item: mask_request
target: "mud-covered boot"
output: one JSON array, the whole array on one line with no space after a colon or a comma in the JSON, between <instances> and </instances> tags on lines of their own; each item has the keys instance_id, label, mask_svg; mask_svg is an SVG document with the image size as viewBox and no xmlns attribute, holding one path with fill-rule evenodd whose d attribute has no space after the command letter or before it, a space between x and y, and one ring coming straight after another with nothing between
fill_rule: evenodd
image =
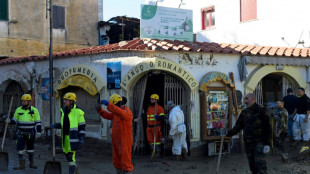
<instances>
[{"instance_id":1,"label":"mud-covered boot","mask_svg":"<svg viewBox=\"0 0 310 174\"><path fill-rule=\"evenodd\" d=\"M69 174L76 174L76 166L74 165L70 165L69 168Z\"/></svg>"},{"instance_id":2,"label":"mud-covered boot","mask_svg":"<svg viewBox=\"0 0 310 174\"><path fill-rule=\"evenodd\" d=\"M25 160L20 160L19 165L18 167L14 167L14 170L24 170L25 168Z\"/></svg>"},{"instance_id":3,"label":"mud-covered boot","mask_svg":"<svg viewBox=\"0 0 310 174\"><path fill-rule=\"evenodd\" d=\"M31 153L27 155L29 155L29 163L30 161L29 167L35 169L37 169L37 167L34 163L34 161L33 154Z\"/></svg>"},{"instance_id":4,"label":"mud-covered boot","mask_svg":"<svg viewBox=\"0 0 310 174\"><path fill-rule=\"evenodd\" d=\"M35 169L39 168L34 164L34 160L32 159L30 162L29 167Z\"/></svg>"}]
</instances>

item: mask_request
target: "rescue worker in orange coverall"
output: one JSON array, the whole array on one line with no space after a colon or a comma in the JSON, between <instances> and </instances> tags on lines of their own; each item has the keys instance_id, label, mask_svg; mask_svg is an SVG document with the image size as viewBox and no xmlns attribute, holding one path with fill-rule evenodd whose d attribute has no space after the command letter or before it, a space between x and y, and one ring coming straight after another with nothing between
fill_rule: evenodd
<instances>
[{"instance_id":1,"label":"rescue worker in orange coverall","mask_svg":"<svg viewBox=\"0 0 310 174\"><path fill-rule=\"evenodd\" d=\"M121 96L117 94L113 94L108 101L106 100L102 100L101 103L107 106L107 108L110 112L105 111L101 106L102 105L97 105L96 108L101 117L113 121L112 134L113 158L113 164L116 169L116 174L132 174L133 169L133 165L131 161L131 157L133 141L132 132L132 123L133 117L132 113L128 107L121 108L122 105L124 105Z\"/></svg>"},{"instance_id":2,"label":"rescue worker in orange coverall","mask_svg":"<svg viewBox=\"0 0 310 174\"><path fill-rule=\"evenodd\" d=\"M154 147L154 142L155 144L155 150L157 158L159 155L160 157L161 147L161 141L162 137L161 126L161 120L165 119L164 118L164 111L163 107L157 104L157 103L159 99L159 95L157 94L152 94L150 97L150 105L147 110L146 114L144 113L141 114L141 117L138 118L133 121L138 122L141 118L142 117L147 117L147 128L146 132L147 136L147 140L149 144L152 151L153 151ZM155 143L154 140L154 131L156 131L155 139ZM156 113L155 111L156 108Z\"/></svg>"}]
</instances>

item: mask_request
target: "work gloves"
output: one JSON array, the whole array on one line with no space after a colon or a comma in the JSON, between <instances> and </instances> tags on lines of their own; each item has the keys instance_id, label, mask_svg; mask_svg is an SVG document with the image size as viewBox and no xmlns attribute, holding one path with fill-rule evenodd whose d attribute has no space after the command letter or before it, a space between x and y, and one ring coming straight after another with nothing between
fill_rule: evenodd
<instances>
[{"instance_id":1,"label":"work gloves","mask_svg":"<svg viewBox=\"0 0 310 174\"><path fill-rule=\"evenodd\" d=\"M266 154L270 152L270 146L266 145L263 147L263 153Z\"/></svg>"},{"instance_id":2,"label":"work gloves","mask_svg":"<svg viewBox=\"0 0 310 174\"><path fill-rule=\"evenodd\" d=\"M6 117L5 123L8 124L11 122L9 116L7 119Z\"/></svg>"},{"instance_id":3,"label":"work gloves","mask_svg":"<svg viewBox=\"0 0 310 174\"><path fill-rule=\"evenodd\" d=\"M109 105L109 101L105 100L101 100L100 103L101 104L105 104L103 105L107 106Z\"/></svg>"},{"instance_id":4,"label":"work gloves","mask_svg":"<svg viewBox=\"0 0 310 174\"><path fill-rule=\"evenodd\" d=\"M156 113L154 116L156 120L160 120L161 119Z\"/></svg>"}]
</instances>

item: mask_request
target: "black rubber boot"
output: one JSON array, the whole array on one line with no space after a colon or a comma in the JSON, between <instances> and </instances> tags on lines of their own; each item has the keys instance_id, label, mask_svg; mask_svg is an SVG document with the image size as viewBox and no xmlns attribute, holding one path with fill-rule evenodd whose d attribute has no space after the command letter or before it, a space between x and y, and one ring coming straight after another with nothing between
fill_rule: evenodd
<instances>
[{"instance_id":1,"label":"black rubber boot","mask_svg":"<svg viewBox=\"0 0 310 174\"><path fill-rule=\"evenodd\" d=\"M69 174L76 174L76 166L74 165L70 165L69 168Z\"/></svg>"},{"instance_id":2,"label":"black rubber boot","mask_svg":"<svg viewBox=\"0 0 310 174\"><path fill-rule=\"evenodd\" d=\"M25 168L25 160L20 160L19 166L18 167L14 167L14 170L24 170Z\"/></svg>"},{"instance_id":3,"label":"black rubber boot","mask_svg":"<svg viewBox=\"0 0 310 174\"><path fill-rule=\"evenodd\" d=\"M36 166L35 167L33 155L34 154L30 153L28 154L29 158L29 163L30 161L29 167L35 169L39 168Z\"/></svg>"}]
</instances>

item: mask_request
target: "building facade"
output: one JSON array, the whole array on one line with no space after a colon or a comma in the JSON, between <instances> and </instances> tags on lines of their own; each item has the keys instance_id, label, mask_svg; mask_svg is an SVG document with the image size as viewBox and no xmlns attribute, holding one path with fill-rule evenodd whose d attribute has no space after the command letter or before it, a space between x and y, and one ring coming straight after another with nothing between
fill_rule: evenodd
<instances>
[{"instance_id":1,"label":"building facade","mask_svg":"<svg viewBox=\"0 0 310 174\"><path fill-rule=\"evenodd\" d=\"M266 47L245 45L171 41L167 40L136 39L131 41L96 47L54 53L54 99L55 106L53 110L56 120L60 119L60 108L62 104L62 96L68 91L77 93L77 105L85 111L85 117L88 124L88 135L108 139L108 122L100 119L94 108L100 100L109 98L113 93L117 93L128 98L128 104L136 119L148 105L150 93L158 93L160 97L159 104L165 107L166 116L169 114L166 105L167 101L172 100L181 107L185 114L185 121L188 133L188 141L192 147L196 147L206 142L219 138L218 129L233 127L241 105L242 96L249 92L254 92L257 96L259 104L264 104L282 99L286 94L286 88L291 87L295 90L299 87L304 87L309 94L309 74L310 50L286 48L278 50L273 47ZM29 56L20 58L8 58L0 61L0 113L7 113L10 96L16 96L13 109L19 105L19 98L24 92L32 93L34 99L33 103L40 111L43 126L49 126L49 102L45 97L51 94L46 92L48 77L48 56ZM110 89L108 82L109 63L120 62L121 80L118 88ZM162 130L166 136L168 126ZM273 84L274 89L269 89L269 84Z\"/></svg>"},{"instance_id":2,"label":"building facade","mask_svg":"<svg viewBox=\"0 0 310 174\"><path fill-rule=\"evenodd\" d=\"M11 57L37 55L44 55L48 54L49 42L49 14L47 1L25 0L2 0L0 3L0 57ZM65 0L53 0L53 27L54 51L61 51L98 45L98 30L97 23L102 20L102 0L92 0L88 1L78 0L73 1Z\"/></svg>"},{"instance_id":3,"label":"building facade","mask_svg":"<svg viewBox=\"0 0 310 174\"><path fill-rule=\"evenodd\" d=\"M198 0L164 0L157 3L160 6L164 6L178 8L178 7L193 10L194 33L196 34L196 40L200 42L233 43L241 44L262 45L286 47L310 48L310 24L306 22L310 20L310 12L306 9L310 4L310 2L306 0L298 0L293 2L289 0L275 0L271 1L265 0L210 0L206 1ZM155 4L156 0L145 0L146 4Z\"/></svg>"}]
</instances>

